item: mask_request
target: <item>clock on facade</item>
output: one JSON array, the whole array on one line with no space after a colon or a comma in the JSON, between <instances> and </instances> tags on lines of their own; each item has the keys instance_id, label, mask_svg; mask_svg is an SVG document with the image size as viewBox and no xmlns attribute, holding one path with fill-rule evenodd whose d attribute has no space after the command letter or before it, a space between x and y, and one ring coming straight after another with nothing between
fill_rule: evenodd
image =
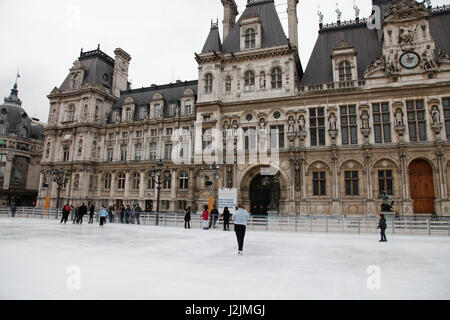
<instances>
[{"instance_id":1,"label":"clock on facade","mask_svg":"<svg viewBox=\"0 0 450 320\"><path fill-rule=\"evenodd\" d=\"M420 57L417 53L413 52L405 52L400 58L400 62L403 67L408 69L412 69L418 66L420 62Z\"/></svg>"}]
</instances>

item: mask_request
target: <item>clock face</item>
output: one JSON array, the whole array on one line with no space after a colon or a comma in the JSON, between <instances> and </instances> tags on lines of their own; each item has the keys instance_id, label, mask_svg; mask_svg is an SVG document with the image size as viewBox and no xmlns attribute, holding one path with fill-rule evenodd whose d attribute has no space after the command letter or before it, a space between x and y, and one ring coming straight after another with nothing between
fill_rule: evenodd
<instances>
[{"instance_id":1,"label":"clock face","mask_svg":"<svg viewBox=\"0 0 450 320\"><path fill-rule=\"evenodd\" d=\"M410 69L412 69L418 66L420 62L420 58L419 55L414 52L408 52L404 54L403 54L400 59L400 62L403 67Z\"/></svg>"}]
</instances>

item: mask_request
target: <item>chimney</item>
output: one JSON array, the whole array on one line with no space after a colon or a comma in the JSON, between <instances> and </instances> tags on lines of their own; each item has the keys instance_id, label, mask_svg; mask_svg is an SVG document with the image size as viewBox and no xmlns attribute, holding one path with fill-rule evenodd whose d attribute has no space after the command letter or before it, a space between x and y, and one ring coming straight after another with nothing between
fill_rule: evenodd
<instances>
[{"instance_id":1,"label":"chimney","mask_svg":"<svg viewBox=\"0 0 450 320\"><path fill-rule=\"evenodd\" d=\"M292 47L294 47L298 49L298 25L297 6L300 0L288 0L288 5L287 10L288 16L289 38L290 43Z\"/></svg>"},{"instance_id":2,"label":"chimney","mask_svg":"<svg viewBox=\"0 0 450 320\"><path fill-rule=\"evenodd\" d=\"M225 40L231 31L236 22L237 15L239 14L235 0L221 0L222 3L224 8L223 32L223 41L226 41Z\"/></svg>"}]
</instances>

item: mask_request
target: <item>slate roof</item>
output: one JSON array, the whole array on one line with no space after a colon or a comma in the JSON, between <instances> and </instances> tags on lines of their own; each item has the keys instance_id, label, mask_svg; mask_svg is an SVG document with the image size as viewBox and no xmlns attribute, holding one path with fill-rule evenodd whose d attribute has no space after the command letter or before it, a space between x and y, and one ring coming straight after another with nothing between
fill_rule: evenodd
<instances>
[{"instance_id":1,"label":"slate roof","mask_svg":"<svg viewBox=\"0 0 450 320\"><path fill-rule=\"evenodd\" d=\"M359 80L364 79L364 73L368 66L372 62L377 58L382 56L382 38L377 30L371 30L367 28L366 23L361 22L350 25L319 30L319 35L309 61L300 85L305 86L305 85L322 84L334 82L333 76L331 55L334 47L338 46L342 40L354 46L357 53L358 75ZM445 49L448 53L450 50L450 11L443 11L433 12L429 19L430 29L431 34L436 44L436 55L438 55L440 49ZM385 10L390 6L393 0L373 0L373 3L379 5Z\"/></svg>"},{"instance_id":2,"label":"slate roof","mask_svg":"<svg viewBox=\"0 0 450 320\"><path fill-rule=\"evenodd\" d=\"M147 112L151 101L156 92L162 95L164 99L164 105L166 105L170 102L176 101L179 105L184 94L185 90L189 89L193 90L195 97L197 94L198 80L193 81L187 81L178 83L155 86L145 88L137 89L126 91L122 91L120 99L115 103L108 119L108 123L112 123L112 116L113 112L119 110L121 111L125 101L128 98L133 98L135 106L143 106L147 107ZM134 117L136 120L136 115Z\"/></svg>"},{"instance_id":3,"label":"slate roof","mask_svg":"<svg viewBox=\"0 0 450 320\"><path fill-rule=\"evenodd\" d=\"M221 52L222 50L222 44L218 27L214 25L211 29L207 39L201 53L203 54L206 53L215 51L217 52Z\"/></svg>"},{"instance_id":4,"label":"slate roof","mask_svg":"<svg viewBox=\"0 0 450 320\"><path fill-rule=\"evenodd\" d=\"M283 45L288 45L288 40L284 31L275 7L273 0L259 0L252 3L248 3L245 10L237 22L233 27L226 39L224 39L223 46L223 52L226 53L234 52L235 53L240 51L240 29L241 21L246 18L258 16L261 20L262 36L261 48L265 48Z\"/></svg>"},{"instance_id":5,"label":"slate roof","mask_svg":"<svg viewBox=\"0 0 450 320\"><path fill-rule=\"evenodd\" d=\"M95 86L100 85L102 86L110 92L112 87L114 70L114 59L113 59L99 49L93 51L82 53L81 54L78 60L79 60L85 69L85 73L82 85L83 86L87 83ZM63 92L69 89L70 73L64 81L60 87L59 90ZM105 73L108 76L106 81L104 77Z\"/></svg>"}]
</instances>

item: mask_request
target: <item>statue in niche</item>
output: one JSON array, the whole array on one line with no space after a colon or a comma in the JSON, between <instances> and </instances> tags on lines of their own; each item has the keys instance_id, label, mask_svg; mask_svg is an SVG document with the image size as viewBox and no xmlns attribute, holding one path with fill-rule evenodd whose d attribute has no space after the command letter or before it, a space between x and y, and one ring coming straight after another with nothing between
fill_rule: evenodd
<instances>
[{"instance_id":1,"label":"statue in niche","mask_svg":"<svg viewBox=\"0 0 450 320\"><path fill-rule=\"evenodd\" d=\"M288 134L292 135L295 134L295 121L294 117L290 116L292 117L289 117L288 122Z\"/></svg>"},{"instance_id":2,"label":"statue in niche","mask_svg":"<svg viewBox=\"0 0 450 320\"><path fill-rule=\"evenodd\" d=\"M367 111L364 111L361 116L361 121L362 129L369 129L370 126L369 121L369 117Z\"/></svg>"},{"instance_id":3,"label":"statue in niche","mask_svg":"<svg viewBox=\"0 0 450 320\"><path fill-rule=\"evenodd\" d=\"M404 127L403 114L400 108L396 110L395 119L395 127Z\"/></svg>"},{"instance_id":4,"label":"statue in niche","mask_svg":"<svg viewBox=\"0 0 450 320\"><path fill-rule=\"evenodd\" d=\"M260 89L265 89L266 87L266 77L265 72L261 72L260 77Z\"/></svg>"},{"instance_id":5,"label":"statue in niche","mask_svg":"<svg viewBox=\"0 0 450 320\"><path fill-rule=\"evenodd\" d=\"M422 55L422 57L421 66L424 71L428 71L433 70L435 69L436 65L433 58L429 57L427 51L424 51Z\"/></svg>"},{"instance_id":6,"label":"statue in niche","mask_svg":"<svg viewBox=\"0 0 450 320\"><path fill-rule=\"evenodd\" d=\"M441 121L440 112L437 106L433 106L432 111L431 109L431 114L432 124L433 126L437 126L441 124Z\"/></svg>"},{"instance_id":7,"label":"statue in niche","mask_svg":"<svg viewBox=\"0 0 450 320\"><path fill-rule=\"evenodd\" d=\"M337 129L337 119L334 113L332 113L329 118L329 130L332 131L336 131Z\"/></svg>"},{"instance_id":8,"label":"statue in niche","mask_svg":"<svg viewBox=\"0 0 450 320\"><path fill-rule=\"evenodd\" d=\"M299 132L305 132L306 130L306 125L304 116L303 115L299 117L298 124L299 128Z\"/></svg>"}]
</instances>

